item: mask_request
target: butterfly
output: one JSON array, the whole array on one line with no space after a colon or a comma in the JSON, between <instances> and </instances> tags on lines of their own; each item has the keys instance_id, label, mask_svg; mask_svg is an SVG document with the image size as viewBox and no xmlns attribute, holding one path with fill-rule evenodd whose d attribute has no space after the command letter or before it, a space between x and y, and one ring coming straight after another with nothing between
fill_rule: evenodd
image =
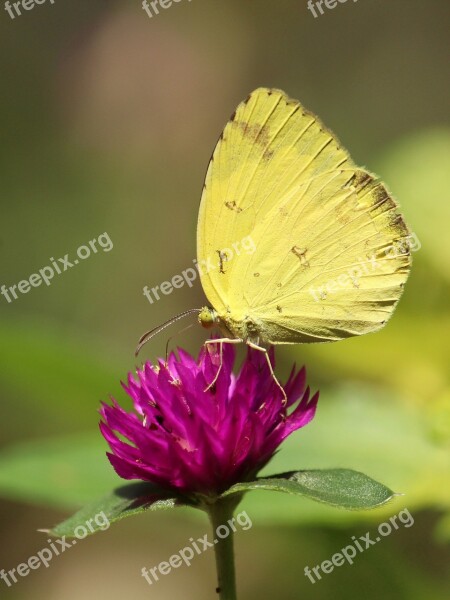
<instances>
[{"instance_id":1,"label":"butterfly","mask_svg":"<svg viewBox=\"0 0 450 600\"><path fill-rule=\"evenodd\" d=\"M210 306L187 311L174 319L196 312L201 325L207 328L217 326L224 336L204 343L245 343L267 354L266 345L330 342L375 331L384 326L399 300L411 267L410 232L401 214L397 203L376 176L356 165L334 135L312 113L278 89L258 88L241 102L222 132L209 163L200 203L197 231L197 259L199 265L207 265L215 257L215 268L199 269L201 283ZM243 240L251 240L254 252L236 252ZM142 336L138 349L156 333L173 320Z\"/></svg>"}]
</instances>

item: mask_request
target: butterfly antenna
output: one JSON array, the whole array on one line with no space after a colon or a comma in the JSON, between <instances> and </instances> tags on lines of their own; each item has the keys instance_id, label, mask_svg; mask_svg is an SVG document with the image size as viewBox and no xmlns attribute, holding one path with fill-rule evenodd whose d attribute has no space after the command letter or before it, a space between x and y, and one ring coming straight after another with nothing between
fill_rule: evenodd
<instances>
[{"instance_id":1,"label":"butterfly antenna","mask_svg":"<svg viewBox=\"0 0 450 600\"><path fill-rule=\"evenodd\" d=\"M184 332L191 328L196 324L192 323L191 324L178 331L173 335L169 337L166 343L166 358L165 362L166 366L168 362L169 349L169 345L171 341L175 336Z\"/></svg>"},{"instance_id":2,"label":"butterfly antenna","mask_svg":"<svg viewBox=\"0 0 450 600\"><path fill-rule=\"evenodd\" d=\"M201 309L190 309L170 319L164 323L149 331L143 334L139 340L137 347L135 351L135 356L137 356L141 349L147 342L166 328L181 319L192 314L199 314L201 311Z\"/></svg>"}]
</instances>

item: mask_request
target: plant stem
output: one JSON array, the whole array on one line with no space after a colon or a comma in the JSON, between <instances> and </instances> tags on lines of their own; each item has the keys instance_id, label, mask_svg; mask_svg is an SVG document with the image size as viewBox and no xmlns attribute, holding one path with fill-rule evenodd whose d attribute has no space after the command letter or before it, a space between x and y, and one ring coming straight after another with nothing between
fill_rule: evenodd
<instances>
[{"instance_id":1,"label":"plant stem","mask_svg":"<svg viewBox=\"0 0 450 600\"><path fill-rule=\"evenodd\" d=\"M230 499L226 498L208 506L207 510L213 529L214 541L218 540L214 547L218 582L217 592L219 600L237 600L236 589L233 538L234 533L228 522L232 519L234 510L238 502L234 499ZM229 534L224 536L227 528Z\"/></svg>"}]
</instances>

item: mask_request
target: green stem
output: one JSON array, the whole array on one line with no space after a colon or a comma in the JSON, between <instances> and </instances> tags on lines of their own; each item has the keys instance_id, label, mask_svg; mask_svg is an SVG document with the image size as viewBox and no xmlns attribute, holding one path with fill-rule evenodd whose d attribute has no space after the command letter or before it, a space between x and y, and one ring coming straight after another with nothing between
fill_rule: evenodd
<instances>
[{"instance_id":1,"label":"green stem","mask_svg":"<svg viewBox=\"0 0 450 600\"><path fill-rule=\"evenodd\" d=\"M218 582L217 592L219 600L237 600L236 589L235 567L234 560L233 531L228 522L232 517L238 502L234 499L227 498L210 505L207 510L213 529L214 540L218 540L214 547ZM224 537L225 527L228 529L229 534L225 537L220 538L217 532Z\"/></svg>"}]
</instances>

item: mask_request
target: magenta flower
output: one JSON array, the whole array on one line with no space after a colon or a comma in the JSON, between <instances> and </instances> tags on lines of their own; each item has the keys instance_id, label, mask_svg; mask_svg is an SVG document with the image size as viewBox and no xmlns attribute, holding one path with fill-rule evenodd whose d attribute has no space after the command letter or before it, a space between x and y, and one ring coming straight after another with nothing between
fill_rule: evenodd
<instances>
[{"instance_id":1,"label":"magenta flower","mask_svg":"<svg viewBox=\"0 0 450 600\"><path fill-rule=\"evenodd\" d=\"M287 403L271 374L264 356L261 352L250 349L239 373L233 374L235 352L232 346L224 343L222 366L215 386L208 391L204 390L214 378L220 363L218 352L202 348L198 361L180 348L178 358L172 353L166 366L161 359L156 367L147 362L137 373L137 379L129 374L128 385L122 385L133 401L136 413L125 412L114 399L112 406L104 404L100 412L104 420L99 426L112 451L108 457L117 474L124 479L138 479L150 481L162 487L184 493L219 494L234 484L253 479L259 470L267 464L283 440L294 431L306 425L314 417L319 393L310 398L304 368L297 372L294 367L284 388L287 398ZM274 363L273 348L269 356Z\"/></svg>"},{"instance_id":2,"label":"magenta flower","mask_svg":"<svg viewBox=\"0 0 450 600\"><path fill-rule=\"evenodd\" d=\"M161 359L155 367L147 362L134 378L130 373L125 390L133 401L135 412L127 412L113 400L112 406L104 404L100 411L103 418L100 428L111 449L108 457L117 474L123 478L143 480L118 487L51 530L54 536L72 536L77 526L85 526L87 515L103 513L110 523L148 511L164 510L182 506L206 512L211 524L215 542L206 542L203 549L214 548L217 572L217 595L223 600L237 600L233 545L234 525L244 515L250 527L251 521L246 512L233 516L244 496L254 490L279 492L350 510L374 508L384 504L394 497L392 490L359 472L343 468L296 470L257 478L258 471L267 464L285 438L314 418L319 393L310 398L304 368L297 372L294 366L283 391L274 377L263 353L250 349L238 374L233 374L235 359L234 347L224 343L222 362L216 346L203 347L197 360L182 350L170 356L167 366ZM144 567L141 574L152 586L155 570ZM176 568L171 559L181 558L181 551L167 562L160 563L158 569ZM269 356L273 366L275 352L271 349ZM188 545L183 551L196 554Z\"/></svg>"}]
</instances>

